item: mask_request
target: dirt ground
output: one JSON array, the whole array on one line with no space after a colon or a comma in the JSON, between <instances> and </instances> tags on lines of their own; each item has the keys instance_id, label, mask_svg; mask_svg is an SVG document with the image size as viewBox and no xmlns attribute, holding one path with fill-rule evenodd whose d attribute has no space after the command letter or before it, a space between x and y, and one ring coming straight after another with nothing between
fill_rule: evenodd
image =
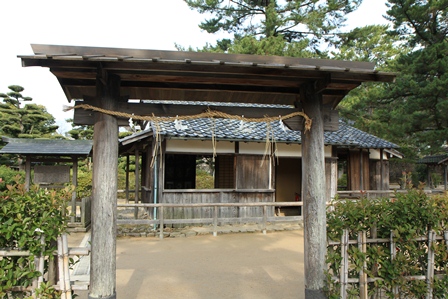
<instances>
[{"instance_id":1,"label":"dirt ground","mask_svg":"<svg viewBox=\"0 0 448 299\"><path fill-rule=\"evenodd\" d=\"M286 299L291 298L300 299L304 298L303 251L303 230L295 230L269 233L265 235L258 233L221 234L216 237L209 235L197 236L185 238L168 238L161 240L157 238L136 238L122 237L117 240L117 298L136 298L140 299L157 298L207 299L216 298L255 299L281 298ZM87 292L76 292L81 299L87 298Z\"/></svg>"}]
</instances>

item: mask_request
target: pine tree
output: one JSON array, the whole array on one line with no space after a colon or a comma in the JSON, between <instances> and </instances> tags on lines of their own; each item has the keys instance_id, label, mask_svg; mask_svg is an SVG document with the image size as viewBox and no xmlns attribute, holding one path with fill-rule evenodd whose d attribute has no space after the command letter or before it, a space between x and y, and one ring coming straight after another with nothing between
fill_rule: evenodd
<instances>
[{"instance_id":1,"label":"pine tree","mask_svg":"<svg viewBox=\"0 0 448 299\"><path fill-rule=\"evenodd\" d=\"M44 106L35 104L27 104L21 108L21 103L32 101L32 97L25 97L20 93L24 91L23 87L16 85L12 85L8 87L10 91L6 93L0 93L0 98L2 98L2 102L0 104L0 120L2 124L0 128L0 132L3 136L19 138L61 138L56 132L58 127L55 123L54 117L48 112Z\"/></svg>"},{"instance_id":2,"label":"pine tree","mask_svg":"<svg viewBox=\"0 0 448 299\"><path fill-rule=\"evenodd\" d=\"M234 33L236 43L250 36L252 42L257 41L261 43L275 43L277 48L285 47L284 43L298 43L302 48L307 49L320 56L320 49L323 43L327 43L338 32L345 22L345 15L355 10L361 4L362 0L330 0L326 1L312 0L291 0L285 1L265 0L184 0L189 7L199 12L210 16L198 26L209 33L224 32ZM276 51L268 50L265 54L271 55ZM251 54L259 54L259 50L250 52ZM284 42L279 43L280 39Z\"/></svg>"}]
</instances>

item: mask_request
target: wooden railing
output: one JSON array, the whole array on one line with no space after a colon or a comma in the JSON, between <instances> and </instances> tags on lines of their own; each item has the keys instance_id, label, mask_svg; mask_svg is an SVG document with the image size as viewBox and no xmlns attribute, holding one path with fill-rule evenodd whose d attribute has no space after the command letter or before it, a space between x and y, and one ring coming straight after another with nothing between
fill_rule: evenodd
<instances>
[{"instance_id":1,"label":"wooden railing","mask_svg":"<svg viewBox=\"0 0 448 299\"><path fill-rule=\"evenodd\" d=\"M83 197L80 201L75 201L75 211L71 210L73 206L70 206L70 220L68 224L71 231L78 231L83 232L88 231L91 223L91 196L87 197Z\"/></svg>"},{"instance_id":2,"label":"wooden railing","mask_svg":"<svg viewBox=\"0 0 448 299\"><path fill-rule=\"evenodd\" d=\"M213 224L213 235L217 237L218 227L218 223L245 223L250 222L261 223L263 233L266 234L267 222L285 222L298 221L302 220L302 216L268 216L267 209L269 207L298 207L304 204L301 202L257 202L253 203L202 203L180 204L167 203L149 204L117 204L118 208L123 208L127 207L132 208L158 208L157 219L118 219L117 224L134 224L159 225L159 235L162 240L163 236L163 229L165 224L190 224L194 223L199 224ZM213 215L211 218L183 219L165 219L165 209L170 208L200 208L202 207L208 207L213 209ZM262 208L262 215L257 217L239 217L223 218L218 216L219 208L226 208L254 207L258 207Z\"/></svg>"}]
</instances>

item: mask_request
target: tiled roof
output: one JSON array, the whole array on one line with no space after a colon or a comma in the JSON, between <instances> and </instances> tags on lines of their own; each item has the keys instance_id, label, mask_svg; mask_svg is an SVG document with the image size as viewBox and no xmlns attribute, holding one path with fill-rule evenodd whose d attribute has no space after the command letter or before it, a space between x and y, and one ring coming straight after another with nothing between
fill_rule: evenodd
<instances>
[{"instance_id":1,"label":"tiled roof","mask_svg":"<svg viewBox=\"0 0 448 299\"><path fill-rule=\"evenodd\" d=\"M232 140L262 142L266 139L266 131L273 133L276 142L297 143L301 143L301 132L297 131L293 131L284 126L279 122L273 122L268 125L262 122L245 122L237 120L225 119L198 119L186 121L185 120L174 122L161 122L156 125L152 124L152 129L154 133L158 133L172 138L199 139L211 139L214 131L215 138L219 140ZM328 145L335 145L359 148L382 148L389 149L398 148L398 145L364 132L349 125L343 121L339 121L339 129L335 132L324 132L324 142ZM120 141L122 141L136 135L132 135Z\"/></svg>"},{"instance_id":2,"label":"tiled roof","mask_svg":"<svg viewBox=\"0 0 448 299\"><path fill-rule=\"evenodd\" d=\"M52 139L48 140L40 139L30 139L8 138L3 137L3 141L8 142L0 151L1 154L46 155L89 155L92 149L93 141L89 140L58 140Z\"/></svg>"}]
</instances>

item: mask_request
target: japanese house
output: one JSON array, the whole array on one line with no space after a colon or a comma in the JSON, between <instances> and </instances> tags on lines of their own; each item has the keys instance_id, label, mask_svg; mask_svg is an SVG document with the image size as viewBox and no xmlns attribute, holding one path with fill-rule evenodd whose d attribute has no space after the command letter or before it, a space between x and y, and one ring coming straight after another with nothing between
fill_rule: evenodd
<instances>
[{"instance_id":1,"label":"japanese house","mask_svg":"<svg viewBox=\"0 0 448 299\"><path fill-rule=\"evenodd\" d=\"M139 132L120 140L120 155L142 157L141 164L136 167L136 189L141 189L140 201L150 203L164 203L253 202L263 201L274 202L297 201L302 199L302 160L301 131L290 130L286 124L280 121L267 122L247 122L242 119L203 118L192 120L177 120L152 123L149 129ZM337 130L324 133L325 151L325 175L327 183L327 200L334 196L338 189L349 190L389 190L389 158L401 155L396 151L397 145L352 127L344 121L340 121L336 124ZM197 162L214 160L213 171L214 184L212 189L199 189L196 185L196 176ZM261 215L257 208L227 209L228 217L253 217ZM192 212L187 209L169 217L202 218L209 216L202 208ZM176 105L176 102L164 101L163 105ZM212 103L194 103L205 107ZM338 186L338 181L345 183Z\"/></svg>"}]
</instances>

